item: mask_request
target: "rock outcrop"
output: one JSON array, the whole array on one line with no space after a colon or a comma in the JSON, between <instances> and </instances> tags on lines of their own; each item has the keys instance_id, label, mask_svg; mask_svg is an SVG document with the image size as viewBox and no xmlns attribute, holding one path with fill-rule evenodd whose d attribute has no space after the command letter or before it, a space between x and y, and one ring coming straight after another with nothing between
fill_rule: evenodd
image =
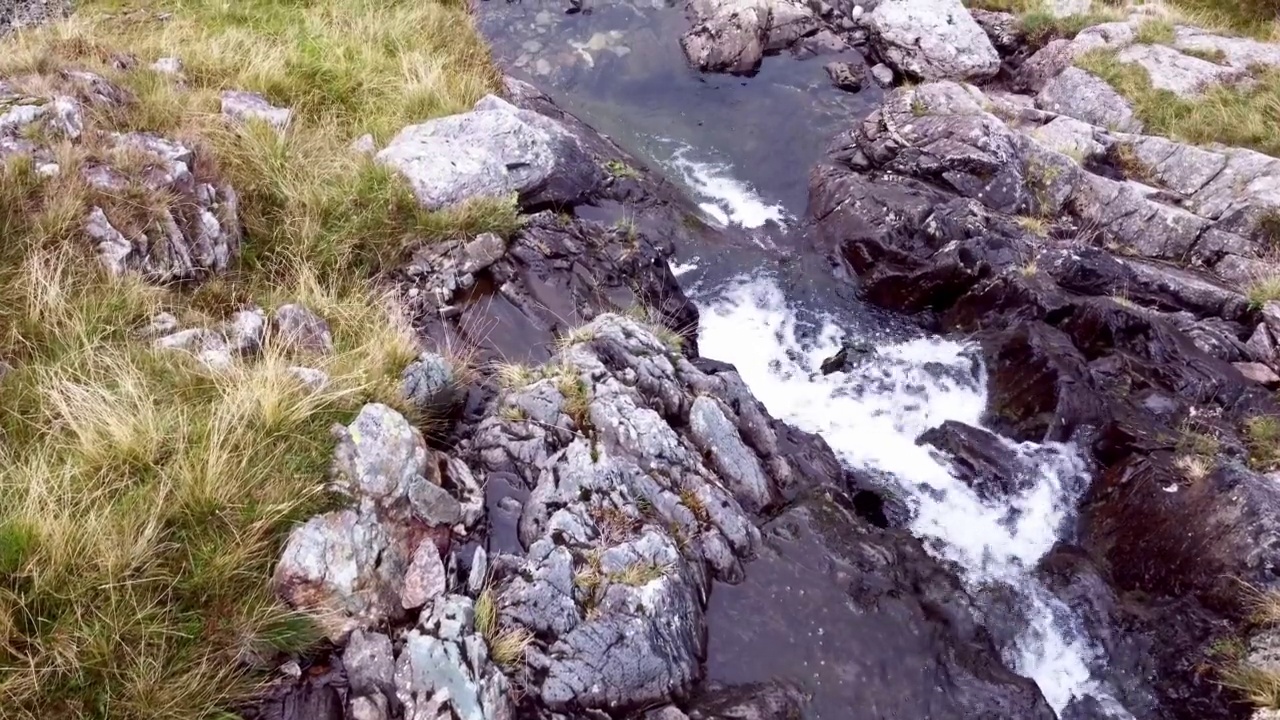
<instances>
[{"instance_id":1,"label":"rock outcrop","mask_svg":"<svg viewBox=\"0 0 1280 720\"><path fill-rule=\"evenodd\" d=\"M237 194L231 186L205 169L208 163L198 162L197 151L179 142L148 133L106 133L86 122L93 112L118 109L136 101L126 91L87 71L64 70L51 77L24 76L0 79L0 162L28 161L39 176L50 179L64 173L77 173L88 189L92 205L83 223L84 234L109 272L117 275L133 271L156 283L198 279L227 269L238 253L241 238ZM74 167L61 167L51 147L30 139L42 135L69 140L85 151L76 157Z\"/></svg>"},{"instance_id":2,"label":"rock outcrop","mask_svg":"<svg viewBox=\"0 0 1280 720\"><path fill-rule=\"evenodd\" d=\"M959 0L882 0L868 15L866 20L873 49L890 67L910 77L926 80L955 79L979 79L995 75L1000 67L1000 59L987 35Z\"/></svg>"},{"instance_id":3,"label":"rock outcrop","mask_svg":"<svg viewBox=\"0 0 1280 720\"><path fill-rule=\"evenodd\" d=\"M946 81L893 91L881 107L834 142L828 162L813 170L809 213L815 239L855 271L863 295L876 304L916 315L931 330L963 333L981 348L990 372L988 424L1016 440L1068 440L1086 448L1099 469L1082 509L1078 542L1103 565L1118 590L1147 593L1145 602L1128 595L1114 601L1128 637L1108 636L1103 643L1146 642L1162 700L1150 717L1233 718L1228 704L1185 656L1206 657L1210 644L1248 610L1238 579L1262 589L1274 588L1276 518L1280 500L1249 430L1252 423L1280 412L1273 397L1232 363L1276 364L1266 313L1244 297L1240 283L1264 262L1275 160L1251 151L1187 146L1162 138L1111 131ZM923 440L949 448L980 488L1001 492L990 476L1016 482L1017 472L988 440L943 428ZM1114 645L1113 661L1145 654Z\"/></svg>"}]
</instances>

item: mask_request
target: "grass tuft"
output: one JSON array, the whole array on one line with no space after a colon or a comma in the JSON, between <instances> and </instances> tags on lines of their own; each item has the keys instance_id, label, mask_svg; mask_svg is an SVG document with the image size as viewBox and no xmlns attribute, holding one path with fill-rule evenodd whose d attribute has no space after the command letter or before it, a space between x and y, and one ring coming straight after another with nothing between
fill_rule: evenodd
<instances>
[{"instance_id":1,"label":"grass tuft","mask_svg":"<svg viewBox=\"0 0 1280 720\"><path fill-rule=\"evenodd\" d=\"M1075 60L1078 66L1102 78L1133 104L1135 115L1144 123L1147 134L1161 135L1192 144L1220 143L1257 150L1272 155L1280 155L1280 136L1274 132L1274 119L1280 111L1280 71L1266 69L1257 73L1257 81L1250 86L1216 86L1209 88L1198 98L1181 98L1169 91L1154 88L1145 69L1138 65L1120 62L1112 50L1095 50L1084 54Z\"/></svg>"},{"instance_id":2,"label":"grass tuft","mask_svg":"<svg viewBox=\"0 0 1280 720\"><path fill-rule=\"evenodd\" d=\"M85 89L56 74L66 68L92 70L124 88L132 102L88 113L82 142L51 141L63 172L47 179L21 158L0 164L0 358L13 368L0 379L0 687L5 717L187 720L218 717L258 688L280 652L298 652L316 640L312 623L279 604L270 587L271 572L289 529L330 503L323 490L332 450L331 424L346 421L368 400L402 407L398 374L419 350L410 330L370 279L417 244L493 231L506 236L520 227L514 200L482 201L448 212L423 212L397 177L348 150L351 140L367 131L383 142L402 126L468 108L502 79L460 1L344 0L214 2L210 0L85 0L71 19L0 40L0 78L42 73L21 81L83 97ZM195 175L228 181L239 193L244 247L233 271L195 288L159 287L103 274L80 234L89 203L97 203L119 224L143 230L163 199L131 187L115 198L92 194L77 170L86 159L106 159L130 174L145 170L146 158L111 153L102 138L124 131L154 131L182 141L197 152ZM182 353L157 351L134 334L160 312L172 312L185 326L214 328L248 302L267 309L298 301L329 320L337 351L311 364L330 378L322 389L305 388L288 370L295 361L269 345L261 357L215 372ZM288 132L227 125L218 115L218 94L225 89L253 90L296 112ZM141 69L157 58L180 51L186 79L182 85L149 70L116 70L109 61L120 50L134 53ZM517 634L500 637L494 657L517 658L528 641Z\"/></svg>"},{"instance_id":3,"label":"grass tuft","mask_svg":"<svg viewBox=\"0 0 1280 720\"><path fill-rule=\"evenodd\" d=\"M1152 18L1141 21L1138 26L1135 37L1135 42L1140 44L1157 45L1173 45L1175 38L1174 24L1169 20L1161 18Z\"/></svg>"},{"instance_id":4,"label":"grass tuft","mask_svg":"<svg viewBox=\"0 0 1280 720\"><path fill-rule=\"evenodd\" d=\"M1016 221L1021 228L1029 233L1038 237L1047 237L1049 230L1049 223L1041 217L1021 215L1017 217Z\"/></svg>"},{"instance_id":5,"label":"grass tuft","mask_svg":"<svg viewBox=\"0 0 1280 720\"><path fill-rule=\"evenodd\" d=\"M1280 417L1272 416L1257 416L1247 420L1244 425L1246 445L1249 451L1249 465L1259 471L1268 471L1280 468Z\"/></svg>"},{"instance_id":6,"label":"grass tuft","mask_svg":"<svg viewBox=\"0 0 1280 720\"><path fill-rule=\"evenodd\" d=\"M1280 300L1280 275L1267 275L1253 281L1246 290L1246 294L1250 306L1255 309L1259 309L1269 302Z\"/></svg>"}]
</instances>

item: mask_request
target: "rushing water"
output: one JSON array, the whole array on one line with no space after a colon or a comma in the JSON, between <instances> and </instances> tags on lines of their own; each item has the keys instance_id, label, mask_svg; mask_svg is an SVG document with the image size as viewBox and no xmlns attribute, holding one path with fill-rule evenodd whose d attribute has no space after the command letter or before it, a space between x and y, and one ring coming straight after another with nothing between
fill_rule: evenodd
<instances>
[{"instance_id":1,"label":"rushing water","mask_svg":"<svg viewBox=\"0 0 1280 720\"><path fill-rule=\"evenodd\" d=\"M1072 447L1052 444L1010 445L1035 483L1017 498L986 502L955 476L943 457L914 441L922 432L951 420L979 427L986 402L985 375L961 344L915 334L899 321L853 303L835 301L848 292L811 258L780 265L767 231L759 233L760 252L719 252L714 248L683 248L673 269L703 310L700 344L703 355L732 363L772 414L824 437L845 463L892 479L912 510L911 529L936 556L955 563L975 596L994 586L1014 591L1024 620L1015 640L1004 647L1006 663L1035 682L1059 714L1076 697L1093 696L1117 718L1130 717L1094 678L1101 659L1069 611L1034 578L1035 566L1068 526L1078 497L1087 485L1086 466ZM663 0L626 0L586 4L592 12L567 15L557 2L488 0L480 4L481 28L492 38L501 59L600 130L605 131L686 186L709 218L724 225L779 230L803 214L808 168L820 158L827 139L880 100L875 87L853 96L834 91L824 77L820 62L771 58L753 79L698 75L686 68L677 41L685 26L681 11ZM822 619L840 598L807 596L774 599L777 604L807 606L803 621L793 612L769 635L755 597L738 600L761 626L752 629L769 648L767 653L728 651L734 657L724 681L761 680L782 669L809 675L810 684L857 685L855 675L838 669L840 654ZM876 358L847 373L821 374L817 366L847 338L874 341ZM793 562L752 564L748 575L777 575L768 581L792 595L805 581ZM815 702L817 717L845 717L848 688ZM734 589L717 589L711 601L732 604ZM716 680L716 630L713 623L709 671Z\"/></svg>"}]
</instances>

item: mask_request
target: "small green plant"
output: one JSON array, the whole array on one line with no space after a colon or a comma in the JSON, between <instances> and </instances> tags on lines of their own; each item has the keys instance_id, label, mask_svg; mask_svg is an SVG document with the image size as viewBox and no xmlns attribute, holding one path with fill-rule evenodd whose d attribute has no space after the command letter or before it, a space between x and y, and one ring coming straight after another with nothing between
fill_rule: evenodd
<instances>
[{"instance_id":1,"label":"small green plant","mask_svg":"<svg viewBox=\"0 0 1280 720\"><path fill-rule=\"evenodd\" d=\"M522 389L542 378L542 372L538 369L526 364L516 363L503 363L496 367L495 375L501 388L508 390L517 390Z\"/></svg>"},{"instance_id":2,"label":"small green plant","mask_svg":"<svg viewBox=\"0 0 1280 720\"><path fill-rule=\"evenodd\" d=\"M639 172L634 168L621 160L613 159L605 162L604 167L611 177L618 179L635 179L640 177Z\"/></svg>"},{"instance_id":3,"label":"small green plant","mask_svg":"<svg viewBox=\"0 0 1280 720\"><path fill-rule=\"evenodd\" d=\"M1038 267L1036 259L1032 258L1022 265L1019 269L1021 275L1026 278L1034 277L1038 272Z\"/></svg>"},{"instance_id":4,"label":"small green plant","mask_svg":"<svg viewBox=\"0 0 1280 720\"><path fill-rule=\"evenodd\" d=\"M1197 455L1183 455L1175 458L1174 464L1185 479L1191 482L1198 482L1204 480L1213 471L1213 460L1208 457Z\"/></svg>"},{"instance_id":5,"label":"small green plant","mask_svg":"<svg viewBox=\"0 0 1280 720\"><path fill-rule=\"evenodd\" d=\"M1131 143L1117 143L1111 148L1110 157L1117 170L1127 179L1149 184L1154 182L1154 174L1151 168L1137 156L1137 151Z\"/></svg>"},{"instance_id":6,"label":"small green plant","mask_svg":"<svg viewBox=\"0 0 1280 720\"><path fill-rule=\"evenodd\" d=\"M528 413L523 407L508 404L501 407L499 414L500 418L506 422L517 423L526 422L529 418Z\"/></svg>"},{"instance_id":7,"label":"small green plant","mask_svg":"<svg viewBox=\"0 0 1280 720\"><path fill-rule=\"evenodd\" d=\"M928 107L923 100L919 97L918 93L913 93L913 95L910 106L913 116L918 117L923 117L929 114Z\"/></svg>"},{"instance_id":8,"label":"small green plant","mask_svg":"<svg viewBox=\"0 0 1280 720\"><path fill-rule=\"evenodd\" d=\"M1259 471L1268 471L1280 468L1280 417L1266 415L1249 418L1244 425L1246 445L1249 451L1250 466Z\"/></svg>"},{"instance_id":9,"label":"small green plant","mask_svg":"<svg viewBox=\"0 0 1280 720\"><path fill-rule=\"evenodd\" d=\"M1280 300L1280 274L1262 276L1251 283L1245 293L1251 308L1259 309L1270 302Z\"/></svg>"}]
</instances>

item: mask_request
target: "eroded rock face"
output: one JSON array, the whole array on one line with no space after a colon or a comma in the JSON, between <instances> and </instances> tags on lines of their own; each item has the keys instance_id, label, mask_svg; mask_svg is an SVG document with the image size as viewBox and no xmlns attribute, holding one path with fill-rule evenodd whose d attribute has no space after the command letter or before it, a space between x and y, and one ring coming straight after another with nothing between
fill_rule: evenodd
<instances>
[{"instance_id":1,"label":"eroded rock face","mask_svg":"<svg viewBox=\"0 0 1280 720\"><path fill-rule=\"evenodd\" d=\"M1234 718L1222 696L1184 658L1201 654L1240 617L1242 597L1223 578L1238 577L1271 589L1280 503L1269 477L1248 466L1243 427L1250 418L1280 411L1268 390L1241 373L1239 364L1274 355L1266 312L1246 303L1229 270L1259 257L1249 219L1268 209L1271 160L1246 151L1189 147L1164 139L1063 122L1058 114L1023 107L959 84L941 83L892 92L879 109L834 144L828 162L813 171L809 214L815 236L857 273L864 296L877 304L919 315L931 329L965 334L981 348L990 374L987 425L1014 439L1076 441L1086 449L1099 470L1082 507L1079 542L1121 591L1141 591L1105 611L1130 634L1108 658L1119 669L1112 679L1150 718ZM945 426L922 439L947 447L963 473L1017 480L1008 458L985 434ZM1146 164L1142 179L1125 177L1110 160L1119 147ZM1083 163L1041 142L1079 147ZM1226 185L1233 169L1252 180ZM1151 676L1153 687L1133 682ZM1045 228L1026 218L1049 220Z\"/></svg>"},{"instance_id":2,"label":"eroded rock face","mask_svg":"<svg viewBox=\"0 0 1280 720\"><path fill-rule=\"evenodd\" d=\"M693 26L681 39L682 48L690 63L704 71L749 74L758 70L765 53L785 49L802 37L817 31L823 24L808 6L788 0L690 0L686 6Z\"/></svg>"}]
</instances>

